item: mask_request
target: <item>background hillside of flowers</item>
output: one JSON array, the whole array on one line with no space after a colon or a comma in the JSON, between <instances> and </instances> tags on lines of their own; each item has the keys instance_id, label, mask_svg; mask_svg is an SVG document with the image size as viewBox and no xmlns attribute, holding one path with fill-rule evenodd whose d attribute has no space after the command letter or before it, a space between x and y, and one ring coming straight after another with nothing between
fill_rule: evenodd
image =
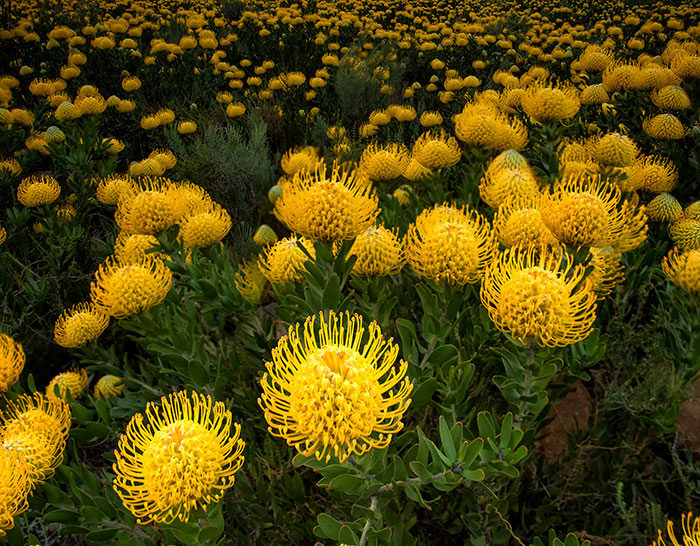
<instances>
[{"instance_id":1,"label":"background hillside of flowers","mask_svg":"<svg viewBox=\"0 0 700 546\"><path fill-rule=\"evenodd\" d=\"M700 544L700 520L684 514L700 508L700 400L695 381L700 365L700 9L694 2L520 2L282 1L46 2L13 0L0 7L0 425L0 539L12 544L137 544L567 545Z\"/></svg>"}]
</instances>

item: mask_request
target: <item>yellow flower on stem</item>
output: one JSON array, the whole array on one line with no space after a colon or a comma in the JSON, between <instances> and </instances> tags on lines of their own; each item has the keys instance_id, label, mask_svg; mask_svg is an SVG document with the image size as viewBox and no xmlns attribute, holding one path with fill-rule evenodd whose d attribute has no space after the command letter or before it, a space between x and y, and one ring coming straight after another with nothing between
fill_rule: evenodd
<instances>
[{"instance_id":1,"label":"yellow flower on stem","mask_svg":"<svg viewBox=\"0 0 700 546\"><path fill-rule=\"evenodd\" d=\"M96 340L104 331L107 327L109 323L109 317L96 309L92 303L80 303L67 310L65 310L57 320L54 327L54 338L57 344L66 348L74 348L81 347Z\"/></svg>"},{"instance_id":2,"label":"yellow flower on stem","mask_svg":"<svg viewBox=\"0 0 700 546\"><path fill-rule=\"evenodd\" d=\"M94 388L94 394L95 398L108 398L120 395L124 387L121 378L113 375L105 375L98 380Z\"/></svg>"},{"instance_id":3,"label":"yellow flower on stem","mask_svg":"<svg viewBox=\"0 0 700 546\"><path fill-rule=\"evenodd\" d=\"M584 280L585 267L574 264L573 259L560 249L532 248L524 249L515 247L507 250L495 258L487 268L481 288L481 300L491 319L499 330L514 337L525 345L535 345L551 347L570 345L586 338L590 332L595 318L596 297L591 280Z\"/></svg>"},{"instance_id":4,"label":"yellow flower on stem","mask_svg":"<svg viewBox=\"0 0 700 546\"><path fill-rule=\"evenodd\" d=\"M379 181L390 180L397 178L403 174L408 166L410 159L408 149L403 144L393 143L383 145L371 144L364 150L360 158L359 167L370 179Z\"/></svg>"},{"instance_id":5,"label":"yellow flower on stem","mask_svg":"<svg viewBox=\"0 0 700 546\"><path fill-rule=\"evenodd\" d=\"M178 237L186 248L191 248L195 246L204 248L221 241L227 235L231 228L232 224L230 216L226 210L216 203L212 203L210 209L186 216L178 222L180 229Z\"/></svg>"},{"instance_id":6,"label":"yellow flower on stem","mask_svg":"<svg viewBox=\"0 0 700 546\"><path fill-rule=\"evenodd\" d=\"M352 454L361 455L373 448L382 449L388 446L393 436L403 428L401 418L410 404L411 382L406 376L407 364L403 361L395 365L399 350L391 339L385 340L378 325L373 321L366 330L359 315L329 313L325 317L323 313L307 319L300 334L300 323L291 329L289 335L282 338L272 353L272 361L266 364L267 372L260 381L264 392L258 402L264 410L270 433L284 439L300 453L328 462L333 456L342 462ZM316 329L317 317L320 324Z\"/></svg>"},{"instance_id":7,"label":"yellow flower on stem","mask_svg":"<svg viewBox=\"0 0 700 546\"><path fill-rule=\"evenodd\" d=\"M259 264L258 259L252 259L254 260L241 262L239 269L234 278L234 283L237 290L246 301L254 305L259 305L264 297L268 286L268 281L261 271Z\"/></svg>"},{"instance_id":8,"label":"yellow flower on stem","mask_svg":"<svg viewBox=\"0 0 700 546\"><path fill-rule=\"evenodd\" d=\"M118 205L115 220L124 233L154 235L162 232L175 223L175 199L168 193L172 186L169 179L157 177L153 178L147 177L134 184L124 184L119 192Z\"/></svg>"},{"instance_id":9,"label":"yellow flower on stem","mask_svg":"<svg viewBox=\"0 0 700 546\"><path fill-rule=\"evenodd\" d=\"M496 243L493 231L487 220L480 214L467 206L459 207L445 203L423 211L409 228L406 243L408 261L417 273L436 282L461 285L475 283L479 281L496 248Z\"/></svg>"},{"instance_id":10,"label":"yellow flower on stem","mask_svg":"<svg viewBox=\"0 0 700 546\"><path fill-rule=\"evenodd\" d=\"M47 176L31 176L22 180L17 191L17 198L20 204L29 207L34 207L46 205L53 203L59 197L61 189L59 184L54 178Z\"/></svg>"},{"instance_id":11,"label":"yellow flower on stem","mask_svg":"<svg viewBox=\"0 0 700 546\"><path fill-rule=\"evenodd\" d=\"M391 230L381 226L372 226L363 233L357 236L347 256L357 256L356 261L352 269L352 274L367 276L383 276L396 274L401 270L406 260L402 240L395 230Z\"/></svg>"},{"instance_id":12,"label":"yellow flower on stem","mask_svg":"<svg viewBox=\"0 0 700 546\"><path fill-rule=\"evenodd\" d=\"M24 368L26 357L21 344L17 342L8 335L0 333L0 393L7 392L10 387L15 384Z\"/></svg>"},{"instance_id":13,"label":"yellow flower on stem","mask_svg":"<svg viewBox=\"0 0 700 546\"><path fill-rule=\"evenodd\" d=\"M295 283L301 280L305 262L310 260L309 256L297 245L301 244L314 260L315 258L315 250L312 241L303 237L291 236L282 239L272 245L265 248L259 263L262 274L273 284Z\"/></svg>"},{"instance_id":14,"label":"yellow flower on stem","mask_svg":"<svg viewBox=\"0 0 700 546\"><path fill-rule=\"evenodd\" d=\"M682 529L683 533L682 538L683 546L700 546L700 518L696 517L693 520L693 513L682 514ZM667 526L667 532L672 546L681 546L676 537L673 527L673 522L668 519ZM663 538L661 528L658 531L658 541L653 541L652 546L667 546Z\"/></svg>"},{"instance_id":15,"label":"yellow flower on stem","mask_svg":"<svg viewBox=\"0 0 700 546\"><path fill-rule=\"evenodd\" d=\"M116 474L113 487L126 507L142 525L152 522L169 524L176 520L187 523L192 510L205 509L211 504L217 502L234 483L234 475L245 461L242 454L245 444L240 438L240 425L232 422L232 415L221 402L214 402L210 396L180 391L161 398L160 405L149 401L144 414L138 413L133 416L119 440L115 453L116 461L112 468Z\"/></svg>"},{"instance_id":16,"label":"yellow flower on stem","mask_svg":"<svg viewBox=\"0 0 700 546\"><path fill-rule=\"evenodd\" d=\"M416 160L424 167L428 169L435 170L452 166L458 163L461 157L462 152L456 139L448 134L443 130L436 133L427 132L418 137L413 146L411 154L412 159Z\"/></svg>"},{"instance_id":17,"label":"yellow flower on stem","mask_svg":"<svg viewBox=\"0 0 700 546\"><path fill-rule=\"evenodd\" d=\"M374 223L379 213L378 200L367 179L359 171L345 171L335 164L329 173L325 164L320 164L314 172L302 171L297 173L289 185L285 186L281 197L275 201L274 214L292 231L309 238L330 241L353 239Z\"/></svg>"},{"instance_id":18,"label":"yellow flower on stem","mask_svg":"<svg viewBox=\"0 0 700 546\"><path fill-rule=\"evenodd\" d=\"M24 512L28 507L27 500L32 488L32 484L29 477L29 468L23 456L15 450L0 446L0 537L6 536L6 532L14 528L14 517Z\"/></svg>"},{"instance_id":19,"label":"yellow flower on stem","mask_svg":"<svg viewBox=\"0 0 700 546\"><path fill-rule=\"evenodd\" d=\"M314 147L292 148L286 152L282 158L281 163L282 168L285 173L290 176L300 171L313 172L321 161L318 154L318 149Z\"/></svg>"},{"instance_id":20,"label":"yellow flower on stem","mask_svg":"<svg viewBox=\"0 0 700 546\"><path fill-rule=\"evenodd\" d=\"M522 109L534 120L541 124L556 122L574 117L579 111L581 105L577 90L572 87L559 87L548 85L541 80L527 88L521 102Z\"/></svg>"},{"instance_id":21,"label":"yellow flower on stem","mask_svg":"<svg viewBox=\"0 0 700 546\"><path fill-rule=\"evenodd\" d=\"M172 274L169 268L160 259L144 256L137 261L129 263L124 263L114 257L110 257L100 266L95 275L95 280L91 284L90 295L95 307L106 315L119 319L125 318L131 315L140 313L163 301L172 286Z\"/></svg>"}]
</instances>

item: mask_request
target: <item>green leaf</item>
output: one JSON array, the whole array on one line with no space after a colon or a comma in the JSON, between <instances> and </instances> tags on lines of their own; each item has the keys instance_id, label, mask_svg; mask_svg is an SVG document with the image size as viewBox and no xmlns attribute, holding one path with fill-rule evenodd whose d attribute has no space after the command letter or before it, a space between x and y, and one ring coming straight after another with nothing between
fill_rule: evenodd
<instances>
[{"instance_id":1,"label":"green leaf","mask_svg":"<svg viewBox=\"0 0 700 546\"><path fill-rule=\"evenodd\" d=\"M343 525L340 530L338 537L339 543L346 544L352 546L357 546L359 543L359 539L353 530L347 525Z\"/></svg>"},{"instance_id":2,"label":"green leaf","mask_svg":"<svg viewBox=\"0 0 700 546\"><path fill-rule=\"evenodd\" d=\"M21 528L20 528L19 524L15 524L13 528L7 531L5 538L7 542L8 546L24 546L24 535ZM27 545L31 544L28 540ZM38 541L34 543L38 545Z\"/></svg>"},{"instance_id":3,"label":"green leaf","mask_svg":"<svg viewBox=\"0 0 700 546\"><path fill-rule=\"evenodd\" d=\"M428 358L429 363L439 366L447 366L455 361L459 354L457 348L452 345L442 345L433 350L433 351Z\"/></svg>"},{"instance_id":4,"label":"green leaf","mask_svg":"<svg viewBox=\"0 0 700 546\"><path fill-rule=\"evenodd\" d=\"M80 515L77 511L63 509L60 509L49 512L43 516L43 521L46 523L69 523L78 521L80 519Z\"/></svg>"},{"instance_id":5,"label":"green leaf","mask_svg":"<svg viewBox=\"0 0 700 546\"><path fill-rule=\"evenodd\" d=\"M414 461L410 463L409 462L409 466L414 473L418 476L423 484L428 484L432 482L433 474L430 472L425 464L419 461Z\"/></svg>"},{"instance_id":6,"label":"green leaf","mask_svg":"<svg viewBox=\"0 0 700 546\"><path fill-rule=\"evenodd\" d=\"M483 470L479 469L475 470L464 470L461 475L466 479L471 481L475 481L479 482L485 480L485 474Z\"/></svg>"},{"instance_id":7,"label":"green leaf","mask_svg":"<svg viewBox=\"0 0 700 546\"><path fill-rule=\"evenodd\" d=\"M421 383L416 390L412 393L411 400L411 407L421 407L427 404L432 398L439 385L438 379L430 378Z\"/></svg>"},{"instance_id":8,"label":"green leaf","mask_svg":"<svg viewBox=\"0 0 700 546\"><path fill-rule=\"evenodd\" d=\"M455 460L457 454L456 449L450 430L444 417L441 416L439 420L439 430L442 447L446 456L453 461Z\"/></svg>"},{"instance_id":9,"label":"green leaf","mask_svg":"<svg viewBox=\"0 0 700 546\"><path fill-rule=\"evenodd\" d=\"M360 476L349 474L343 474L331 480L329 487L330 489L342 491L348 493L355 492L366 483L365 479Z\"/></svg>"},{"instance_id":10,"label":"green leaf","mask_svg":"<svg viewBox=\"0 0 700 546\"><path fill-rule=\"evenodd\" d=\"M96 438L101 439L106 438L110 433L110 429L106 426L100 423L96 422L86 422L85 425L86 430Z\"/></svg>"},{"instance_id":11,"label":"green leaf","mask_svg":"<svg viewBox=\"0 0 700 546\"><path fill-rule=\"evenodd\" d=\"M101 530L96 530L89 533L84 538L89 541L99 542L103 542L108 541L114 538L118 532L118 529L99 529Z\"/></svg>"},{"instance_id":12,"label":"green leaf","mask_svg":"<svg viewBox=\"0 0 700 546\"><path fill-rule=\"evenodd\" d=\"M196 360L189 361L188 370L189 375L196 385L203 387L209 384L210 378L209 374L205 368L200 362Z\"/></svg>"},{"instance_id":13,"label":"green leaf","mask_svg":"<svg viewBox=\"0 0 700 546\"><path fill-rule=\"evenodd\" d=\"M484 442L481 438L477 438L469 442L463 444L467 446L463 456L460 457L460 461L465 467L469 468L476 459L480 453L483 447Z\"/></svg>"},{"instance_id":14,"label":"green leaf","mask_svg":"<svg viewBox=\"0 0 700 546\"><path fill-rule=\"evenodd\" d=\"M204 543L208 541L215 541L219 538L222 533L222 531L214 526L204 526L200 531L198 537L198 543L200 544Z\"/></svg>"},{"instance_id":15,"label":"green leaf","mask_svg":"<svg viewBox=\"0 0 700 546\"><path fill-rule=\"evenodd\" d=\"M340 297L340 277L334 272L329 278L327 282L323 293L322 302L323 308L333 310L337 309Z\"/></svg>"},{"instance_id":16,"label":"green leaf","mask_svg":"<svg viewBox=\"0 0 700 546\"><path fill-rule=\"evenodd\" d=\"M489 412L482 411L478 413L477 418L477 424L480 435L486 439L491 438L495 438L496 434L496 431L493 424L491 416Z\"/></svg>"},{"instance_id":17,"label":"green leaf","mask_svg":"<svg viewBox=\"0 0 700 546\"><path fill-rule=\"evenodd\" d=\"M340 530L343 524L326 513L323 513L318 516L317 520L319 524L319 526L325 537L334 540L338 540Z\"/></svg>"}]
</instances>

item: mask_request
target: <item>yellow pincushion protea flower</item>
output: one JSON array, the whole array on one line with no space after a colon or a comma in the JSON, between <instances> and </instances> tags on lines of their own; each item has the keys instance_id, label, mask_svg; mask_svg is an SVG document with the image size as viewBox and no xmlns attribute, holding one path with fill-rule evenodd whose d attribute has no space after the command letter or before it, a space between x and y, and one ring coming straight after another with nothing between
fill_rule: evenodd
<instances>
[{"instance_id":1,"label":"yellow pincushion protea flower","mask_svg":"<svg viewBox=\"0 0 700 546\"><path fill-rule=\"evenodd\" d=\"M650 220L658 222L674 222L683 216L683 208L675 197L668 193L661 193L651 200L646 207L646 213Z\"/></svg>"},{"instance_id":2,"label":"yellow pincushion protea flower","mask_svg":"<svg viewBox=\"0 0 700 546\"><path fill-rule=\"evenodd\" d=\"M34 207L47 205L53 203L59 197L61 189L59 184L53 177L43 176L31 176L21 181L17 191L17 198L20 204L29 207Z\"/></svg>"},{"instance_id":3,"label":"yellow pincushion protea flower","mask_svg":"<svg viewBox=\"0 0 700 546\"><path fill-rule=\"evenodd\" d=\"M517 339L526 346L536 345L549 347L566 346L585 339L590 332L595 319L596 297L590 280L584 280L585 266L575 265L570 257L560 250L537 249L533 248L523 249L515 247L507 250L495 258L487 268L481 288L481 300L491 319L499 330Z\"/></svg>"},{"instance_id":4,"label":"yellow pincushion protea flower","mask_svg":"<svg viewBox=\"0 0 700 546\"><path fill-rule=\"evenodd\" d=\"M191 134L197 131L197 122L189 120L191 121L185 121L178 123L177 128L178 133L183 134Z\"/></svg>"},{"instance_id":5,"label":"yellow pincushion protea flower","mask_svg":"<svg viewBox=\"0 0 700 546\"><path fill-rule=\"evenodd\" d=\"M689 250L700 249L700 220L683 217L669 225L668 230L672 240L677 247L682 250Z\"/></svg>"},{"instance_id":6,"label":"yellow pincushion protea flower","mask_svg":"<svg viewBox=\"0 0 700 546\"><path fill-rule=\"evenodd\" d=\"M134 191L133 187L136 182L127 174L113 174L99 180L96 190L97 199L104 204L109 205L116 205L122 190L127 189L130 191Z\"/></svg>"},{"instance_id":7,"label":"yellow pincushion protea flower","mask_svg":"<svg viewBox=\"0 0 700 546\"><path fill-rule=\"evenodd\" d=\"M314 172L302 171L296 174L289 185L285 186L281 197L276 200L274 212L277 217L292 231L313 239L332 241L352 239L365 230L374 223L379 213L378 200L366 178L359 171L345 171L336 164L329 173L324 162L318 166Z\"/></svg>"},{"instance_id":8,"label":"yellow pincushion protea flower","mask_svg":"<svg viewBox=\"0 0 700 546\"><path fill-rule=\"evenodd\" d=\"M410 161L408 149L403 144L391 143L385 145L371 144L364 150L361 156L359 164L360 169L372 180L382 181L395 179L402 175L405 171Z\"/></svg>"},{"instance_id":9,"label":"yellow pincushion protea flower","mask_svg":"<svg viewBox=\"0 0 700 546\"><path fill-rule=\"evenodd\" d=\"M320 328L316 328L316 315L307 319L300 334L300 323L291 329L289 335L282 338L272 353L272 361L266 364L267 371L261 381L263 392L259 402L265 413L271 434L283 438L303 455L328 462L333 456L342 462L352 454L361 455L373 448L382 449L388 446L393 436L403 428L401 418L410 404L411 382L406 376L407 365L403 360L395 367L399 349L391 340L385 340L378 325L372 322L366 330L359 315L318 314ZM365 332L369 338L363 344Z\"/></svg>"},{"instance_id":10,"label":"yellow pincushion protea flower","mask_svg":"<svg viewBox=\"0 0 700 546\"><path fill-rule=\"evenodd\" d=\"M32 395L22 395L14 401L10 401L2 413L3 422L0 434L0 449L4 448L20 454L26 463L32 487L44 482L52 476L55 470L61 463L71 419L70 409L65 401L55 396L45 396L39 392Z\"/></svg>"},{"instance_id":11,"label":"yellow pincushion protea flower","mask_svg":"<svg viewBox=\"0 0 700 546\"><path fill-rule=\"evenodd\" d=\"M169 193L172 184L169 179L156 177L152 178L148 177L132 185L124 185L119 193L118 208L114 218L123 232L133 234L155 235L167 229L175 223L175 207L174 198Z\"/></svg>"},{"instance_id":12,"label":"yellow pincushion protea flower","mask_svg":"<svg viewBox=\"0 0 700 546\"><path fill-rule=\"evenodd\" d=\"M592 247L590 250L592 256L588 266L593 268L588 277L592 284L592 288L597 295L598 299L602 299L612 292L613 288L624 279L624 267L621 261L621 253L612 247L602 248L596 248Z\"/></svg>"},{"instance_id":13,"label":"yellow pincushion protea flower","mask_svg":"<svg viewBox=\"0 0 700 546\"><path fill-rule=\"evenodd\" d=\"M127 92L133 92L137 90L141 87L142 83L138 77L134 76L127 76L122 79L121 84L122 89Z\"/></svg>"},{"instance_id":14,"label":"yellow pincushion protea flower","mask_svg":"<svg viewBox=\"0 0 700 546\"><path fill-rule=\"evenodd\" d=\"M687 129L677 117L672 114L664 113L666 114L659 114L651 118L646 118L643 123L643 129L646 134L655 139L660 140L676 140L684 138L689 133Z\"/></svg>"},{"instance_id":15,"label":"yellow pincushion protea flower","mask_svg":"<svg viewBox=\"0 0 700 546\"><path fill-rule=\"evenodd\" d=\"M131 315L140 313L163 301L172 286L172 274L170 270L160 259L144 256L136 262L126 264L111 256L99 267L95 275L96 279L92 282L90 291L91 299L97 309L107 315L119 319L125 318Z\"/></svg>"},{"instance_id":16,"label":"yellow pincushion protea flower","mask_svg":"<svg viewBox=\"0 0 700 546\"><path fill-rule=\"evenodd\" d=\"M236 274L234 280L235 287L244 299L248 302L254 305L259 305L265 296L268 286L268 281L261 271L257 258L250 261L242 261Z\"/></svg>"},{"instance_id":17,"label":"yellow pincushion protea flower","mask_svg":"<svg viewBox=\"0 0 700 546\"><path fill-rule=\"evenodd\" d=\"M115 242L114 255L116 259L125 264L138 262L142 257L147 256L154 258L160 258L164 256L159 252L145 252L153 247L158 245L159 243L156 237L152 235L127 234L120 232Z\"/></svg>"},{"instance_id":18,"label":"yellow pincushion protea flower","mask_svg":"<svg viewBox=\"0 0 700 546\"><path fill-rule=\"evenodd\" d=\"M540 191L539 182L535 175L534 171L528 166L524 168L518 169L494 169L489 167L480 182L479 187L480 197L486 204L495 209L509 197L532 197L538 195Z\"/></svg>"},{"instance_id":19,"label":"yellow pincushion protea flower","mask_svg":"<svg viewBox=\"0 0 700 546\"><path fill-rule=\"evenodd\" d=\"M589 73L595 73L604 71L606 67L614 61L614 54L610 51L597 44L590 44L586 48L579 58L578 61L582 69Z\"/></svg>"},{"instance_id":20,"label":"yellow pincushion protea flower","mask_svg":"<svg viewBox=\"0 0 700 546\"><path fill-rule=\"evenodd\" d=\"M693 520L693 512L682 515L682 521L683 539L682 537L683 546L696 546L700 545L700 518L696 517ZM667 532L672 546L681 546L676 537L673 527L673 522L668 519L667 526ZM652 546L667 546L663 538L661 529L658 529L658 541L653 541Z\"/></svg>"},{"instance_id":21,"label":"yellow pincushion protea flower","mask_svg":"<svg viewBox=\"0 0 700 546\"><path fill-rule=\"evenodd\" d=\"M579 111L581 105L577 90L572 87L553 87L540 81L527 88L521 100L522 109L534 120L541 124L556 122L574 117Z\"/></svg>"},{"instance_id":22,"label":"yellow pincushion protea flower","mask_svg":"<svg viewBox=\"0 0 700 546\"><path fill-rule=\"evenodd\" d=\"M21 173L22 169L20 163L14 158L7 158L0 161L0 173L7 171L13 175L17 175Z\"/></svg>"},{"instance_id":23,"label":"yellow pincushion protea flower","mask_svg":"<svg viewBox=\"0 0 700 546\"><path fill-rule=\"evenodd\" d=\"M171 150L163 149L156 149L149 154L148 159L152 159L158 162L164 170L172 169L177 163L177 158Z\"/></svg>"},{"instance_id":24,"label":"yellow pincushion protea flower","mask_svg":"<svg viewBox=\"0 0 700 546\"><path fill-rule=\"evenodd\" d=\"M647 225L643 206L637 209L631 201L622 201L620 189L598 177L581 176L564 179L543 195L540 205L543 220L547 226L561 242L577 247L584 246L606 247L613 246L624 238L635 237L645 237Z\"/></svg>"},{"instance_id":25,"label":"yellow pincushion protea flower","mask_svg":"<svg viewBox=\"0 0 700 546\"><path fill-rule=\"evenodd\" d=\"M421 114L419 120L420 124L424 127L433 127L441 125L443 121L443 117L439 112L435 111L426 111Z\"/></svg>"},{"instance_id":26,"label":"yellow pincushion protea flower","mask_svg":"<svg viewBox=\"0 0 700 546\"><path fill-rule=\"evenodd\" d=\"M352 270L352 274L366 276L383 276L396 274L401 270L406 260L402 241L395 230L391 230L381 226L372 226L357 237L347 256L355 255L357 258Z\"/></svg>"},{"instance_id":27,"label":"yellow pincushion protea flower","mask_svg":"<svg viewBox=\"0 0 700 546\"><path fill-rule=\"evenodd\" d=\"M107 106L106 100L100 95L98 94L93 96L78 96L74 102L74 107L80 115L97 115L101 114L106 110Z\"/></svg>"},{"instance_id":28,"label":"yellow pincushion protea flower","mask_svg":"<svg viewBox=\"0 0 700 546\"><path fill-rule=\"evenodd\" d=\"M105 375L98 380L93 390L94 397L98 399L115 397L120 395L124 387L121 378L113 375Z\"/></svg>"},{"instance_id":29,"label":"yellow pincushion protea flower","mask_svg":"<svg viewBox=\"0 0 700 546\"><path fill-rule=\"evenodd\" d=\"M700 295L700 249L696 249L684 251L678 248L673 248L664 259L663 264L663 270L667 277L674 283L690 294Z\"/></svg>"},{"instance_id":30,"label":"yellow pincushion protea flower","mask_svg":"<svg viewBox=\"0 0 700 546\"><path fill-rule=\"evenodd\" d=\"M510 118L498 110L496 106L490 103L483 101L466 105L461 113L454 117L457 138L468 145L486 149L503 151L508 149L517 150L524 149L528 141L528 133L523 123L516 118Z\"/></svg>"},{"instance_id":31,"label":"yellow pincushion protea flower","mask_svg":"<svg viewBox=\"0 0 700 546\"><path fill-rule=\"evenodd\" d=\"M640 180L640 189L652 193L657 193L670 192L677 186L679 179L678 169L669 159L658 156L647 156L635 162L635 166L639 169L638 175Z\"/></svg>"},{"instance_id":32,"label":"yellow pincushion protea flower","mask_svg":"<svg viewBox=\"0 0 700 546\"><path fill-rule=\"evenodd\" d=\"M0 393L7 392L10 387L17 381L24 368L26 360L22 345L6 334L0 334Z\"/></svg>"},{"instance_id":33,"label":"yellow pincushion protea flower","mask_svg":"<svg viewBox=\"0 0 700 546\"><path fill-rule=\"evenodd\" d=\"M65 398L66 393L69 393L73 399L79 399L87 389L89 381L85 370L75 368L70 371L58 374L50 382L46 389L46 393L48 398L56 397Z\"/></svg>"},{"instance_id":34,"label":"yellow pincushion protea flower","mask_svg":"<svg viewBox=\"0 0 700 546\"><path fill-rule=\"evenodd\" d=\"M144 414L138 413L132 417L119 441L115 451L116 463L112 466L116 475L113 487L126 507L142 525L152 522L169 524L176 520L187 523L191 511L216 503L235 482L234 475L245 461L242 454L245 444L240 438L240 425L232 422L232 416L222 402L214 402L211 397L192 392L180 391L161 398L160 405L149 402Z\"/></svg>"},{"instance_id":35,"label":"yellow pincushion protea flower","mask_svg":"<svg viewBox=\"0 0 700 546\"><path fill-rule=\"evenodd\" d=\"M24 457L17 451L0 446L0 537L6 536L6 531L14 529L14 517L26 511L28 507L27 500L32 488L32 484L29 478L29 469Z\"/></svg>"},{"instance_id":36,"label":"yellow pincushion protea flower","mask_svg":"<svg viewBox=\"0 0 700 546\"><path fill-rule=\"evenodd\" d=\"M216 203L212 203L211 209L190 215L187 215L179 221L180 230L178 236L186 248L191 248L195 246L204 248L221 241L227 235L231 228L232 224L230 216L226 210Z\"/></svg>"},{"instance_id":37,"label":"yellow pincushion protea flower","mask_svg":"<svg viewBox=\"0 0 700 546\"><path fill-rule=\"evenodd\" d=\"M443 129L436 133L432 132L427 132L418 137L413 146L411 153L412 159L417 161L423 166L428 169L435 170L452 166L458 163L461 157L462 152L456 139L448 134Z\"/></svg>"},{"instance_id":38,"label":"yellow pincushion protea flower","mask_svg":"<svg viewBox=\"0 0 700 546\"><path fill-rule=\"evenodd\" d=\"M80 303L63 312L56 322L54 328L54 338L57 344L66 348L74 348L81 347L96 340L102 334L109 324L109 317L96 309L93 304L89 303Z\"/></svg>"},{"instance_id":39,"label":"yellow pincushion protea flower","mask_svg":"<svg viewBox=\"0 0 700 546\"><path fill-rule=\"evenodd\" d=\"M295 148L286 152L282 158L281 163L282 168L285 173L290 176L300 171L305 171L310 172L314 171L321 161L318 154L318 149L314 147L305 147L301 148Z\"/></svg>"},{"instance_id":40,"label":"yellow pincushion protea flower","mask_svg":"<svg viewBox=\"0 0 700 546\"><path fill-rule=\"evenodd\" d=\"M687 218L700 221L700 201L696 201L689 205L684 209L683 214L684 217Z\"/></svg>"},{"instance_id":41,"label":"yellow pincushion protea flower","mask_svg":"<svg viewBox=\"0 0 700 546\"><path fill-rule=\"evenodd\" d=\"M593 159L602 165L613 167L623 167L631 165L639 154L639 147L628 136L618 133L610 133L598 138L593 139L590 143L590 151Z\"/></svg>"},{"instance_id":42,"label":"yellow pincushion protea flower","mask_svg":"<svg viewBox=\"0 0 700 546\"><path fill-rule=\"evenodd\" d=\"M214 204L209 194L202 188L198 185L191 182L184 181L173 183L166 192L172 203L175 222L178 222L186 216L197 214L211 210Z\"/></svg>"},{"instance_id":43,"label":"yellow pincushion protea flower","mask_svg":"<svg viewBox=\"0 0 700 546\"><path fill-rule=\"evenodd\" d=\"M580 98L581 105L598 105L609 102L610 97L605 87L601 84L594 84L586 87L581 91Z\"/></svg>"},{"instance_id":44,"label":"yellow pincushion protea flower","mask_svg":"<svg viewBox=\"0 0 700 546\"><path fill-rule=\"evenodd\" d=\"M445 203L423 211L409 228L406 243L408 261L416 272L422 276L438 282L461 285L478 282L486 266L491 259L496 247L494 234L487 220L481 215L467 206L459 207Z\"/></svg>"},{"instance_id":45,"label":"yellow pincushion protea flower","mask_svg":"<svg viewBox=\"0 0 700 546\"><path fill-rule=\"evenodd\" d=\"M7 236L7 232L4 227L0 226L0 245L2 245L6 240Z\"/></svg>"},{"instance_id":46,"label":"yellow pincushion protea flower","mask_svg":"<svg viewBox=\"0 0 700 546\"><path fill-rule=\"evenodd\" d=\"M303 279L302 273L305 269L304 264L310 257L297 245L300 244L315 260L315 250L312 241L303 237L291 236L283 239L263 250L264 255L259 261L261 273L273 284L295 283Z\"/></svg>"},{"instance_id":47,"label":"yellow pincushion protea flower","mask_svg":"<svg viewBox=\"0 0 700 546\"><path fill-rule=\"evenodd\" d=\"M499 242L506 247L520 246L525 247L540 247L558 244L558 240L545 224L538 208L540 193L531 196L527 195L513 195L505 199L494 215L493 226Z\"/></svg>"},{"instance_id":48,"label":"yellow pincushion protea flower","mask_svg":"<svg viewBox=\"0 0 700 546\"><path fill-rule=\"evenodd\" d=\"M688 109L692 105L689 96L683 88L677 85L668 85L660 89L654 89L651 93L651 101L660 108L668 111Z\"/></svg>"}]
</instances>

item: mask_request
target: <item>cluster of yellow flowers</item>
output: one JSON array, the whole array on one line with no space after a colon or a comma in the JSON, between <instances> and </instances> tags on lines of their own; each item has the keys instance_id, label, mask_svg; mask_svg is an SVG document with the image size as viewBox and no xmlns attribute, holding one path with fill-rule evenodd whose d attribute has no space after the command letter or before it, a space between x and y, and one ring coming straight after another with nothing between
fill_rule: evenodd
<instances>
[{"instance_id":1,"label":"cluster of yellow flowers","mask_svg":"<svg viewBox=\"0 0 700 546\"><path fill-rule=\"evenodd\" d=\"M50 478L61 463L70 424L71 414L67 403L59 398L36 393L32 395L20 395L15 401L9 401L0 415L2 422L0 429L0 516L0 536L14 527L14 517L26 510L28 498L36 488Z\"/></svg>"}]
</instances>

